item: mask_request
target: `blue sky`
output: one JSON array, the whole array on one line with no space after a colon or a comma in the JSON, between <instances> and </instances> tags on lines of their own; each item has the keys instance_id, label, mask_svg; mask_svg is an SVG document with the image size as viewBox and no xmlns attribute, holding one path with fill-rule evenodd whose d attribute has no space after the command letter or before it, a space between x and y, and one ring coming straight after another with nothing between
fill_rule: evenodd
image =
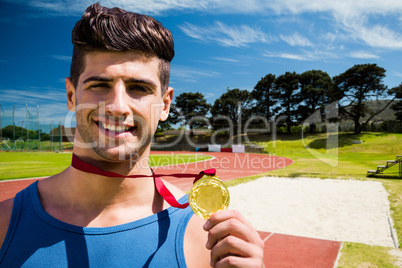
<instances>
[{"instance_id":1,"label":"blue sky","mask_svg":"<svg viewBox=\"0 0 402 268\"><path fill-rule=\"evenodd\" d=\"M108 0L99 2L106 7L118 6L131 11L152 15L172 31L175 41L176 55L172 63L171 83L176 95L185 92L202 92L211 104L229 87L251 90L262 77L269 73L280 75L288 71L301 73L308 70L317 69L325 71L331 76L338 75L356 64L375 63L387 70L384 82L390 88L399 85L402 81L402 1L398 0L216 0L187 0L122 0L116 1ZM0 27L1 31L0 54L0 102L4 112L10 112L15 104L17 121L25 118L25 103L33 113L39 104L42 123L63 121L68 111L65 102L64 78L68 76L72 49L71 30L88 5L95 2L83 0L72 1L54 0L0 0Z\"/></svg>"}]
</instances>

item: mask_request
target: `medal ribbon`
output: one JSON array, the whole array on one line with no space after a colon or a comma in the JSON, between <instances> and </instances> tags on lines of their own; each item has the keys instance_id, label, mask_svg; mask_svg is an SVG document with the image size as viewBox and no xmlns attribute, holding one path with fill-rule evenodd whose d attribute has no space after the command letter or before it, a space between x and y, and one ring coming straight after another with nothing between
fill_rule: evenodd
<instances>
[{"instance_id":1,"label":"medal ribbon","mask_svg":"<svg viewBox=\"0 0 402 268\"><path fill-rule=\"evenodd\" d=\"M188 203L180 204L173 195L167 188L162 181L161 176L168 176L180 178L184 178L193 177L195 178L193 182L194 183L198 180L204 175L214 176L217 170L213 169L209 169L202 171L198 174L188 174L184 173L174 174L155 174L151 168L152 175L127 175L127 176L117 173L109 171L105 171L98 168L97 167L83 161L73 154L72 159L72 166L77 169L84 172L103 176L108 177L131 178L146 177L153 177L154 179L155 186L158 192L164 199L169 205L178 208L185 208L189 205Z\"/></svg>"}]
</instances>

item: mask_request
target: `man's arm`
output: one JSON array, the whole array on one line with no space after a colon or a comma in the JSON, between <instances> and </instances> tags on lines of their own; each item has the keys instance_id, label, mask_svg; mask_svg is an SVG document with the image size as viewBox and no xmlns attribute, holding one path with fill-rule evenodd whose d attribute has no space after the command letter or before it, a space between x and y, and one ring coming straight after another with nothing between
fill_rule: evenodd
<instances>
[{"instance_id":1,"label":"man's arm","mask_svg":"<svg viewBox=\"0 0 402 268\"><path fill-rule=\"evenodd\" d=\"M0 202L0 249L2 245L6 236L11 217L12 210L13 204L14 199L10 199Z\"/></svg>"},{"instance_id":2,"label":"man's arm","mask_svg":"<svg viewBox=\"0 0 402 268\"><path fill-rule=\"evenodd\" d=\"M203 230L203 225L205 224L205 220L195 215L193 215L188 224L186 230L184 241L184 250L186 262L187 266L193 268L203 268L210 267L210 251L206 248L206 244L208 239L208 233Z\"/></svg>"}]
</instances>

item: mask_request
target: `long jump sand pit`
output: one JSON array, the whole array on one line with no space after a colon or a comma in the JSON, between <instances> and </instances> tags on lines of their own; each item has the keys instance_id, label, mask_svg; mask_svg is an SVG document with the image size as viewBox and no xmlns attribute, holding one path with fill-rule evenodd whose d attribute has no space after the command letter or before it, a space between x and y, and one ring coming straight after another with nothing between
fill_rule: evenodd
<instances>
[{"instance_id":1,"label":"long jump sand pit","mask_svg":"<svg viewBox=\"0 0 402 268\"><path fill-rule=\"evenodd\" d=\"M234 186L229 188L231 199L230 209L237 209L247 218L256 229L269 232L332 240L353 242L390 247L395 247L389 220L389 207L388 194L380 182L368 181L299 178L264 177L257 180L247 183Z\"/></svg>"}]
</instances>

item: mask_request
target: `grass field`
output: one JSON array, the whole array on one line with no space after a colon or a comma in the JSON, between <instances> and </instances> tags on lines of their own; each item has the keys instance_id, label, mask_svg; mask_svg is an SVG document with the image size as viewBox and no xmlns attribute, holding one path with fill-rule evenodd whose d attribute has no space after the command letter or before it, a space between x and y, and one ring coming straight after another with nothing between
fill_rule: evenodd
<instances>
[{"instance_id":1,"label":"grass field","mask_svg":"<svg viewBox=\"0 0 402 268\"><path fill-rule=\"evenodd\" d=\"M367 170L372 169L376 169L377 165L384 165L386 161L395 159L396 155L402 155L402 134L367 133L358 135L344 134L338 135L338 147L326 149L326 135L322 134L310 135L304 138L304 144L300 137L291 136L291 137L284 136L277 138L275 148L273 141L269 137L259 136L251 137L250 140L254 143L265 148L269 152L275 152L275 155L289 157L296 162L287 168L270 172L271 175L280 175L295 177L299 176L327 178L343 178L366 179ZM398 175L397 169L387 170L385 174L390 177ZM354 144L353 141L363 141L359 144ZM312 155L311 151L319 156L316 157ZM307 146L310 148L303 148Z\"/></svg>"},{"instance_id":2,"label":"grass field","mask_svg":"<svg viewBox=\"0 0 402 268\"><path fill-rule=\"evenodd\" d=\"M39 152L0 152L0 180L9 179L28 178L45 176L49 176L60 172L69 166L71 162L72 154L70 153Z\"/></svg>"},{"instance_id":3,"label":"grass field","mask_svg":"<svg viewBox=\"0 0 402 268\"><path fill-rule=\"evenodd\" d=\"M225 183L229 186L253 180L263 175L274 176L295 177L299 176L310 177L345 179L370 180L380 181L389 193L391 214L400 245L402 245L402 179L398 177L398 166L385 171L383 178L366 178L367 170L376 169L377 165L384 165L386 161L395 159L396 155L402 155L402 134L370 133L365 133L360 135L342 134L338 135L337 146L333 144L327 145L327 136L323 134L309 135L303 139L298 135L288 135L280 136L274 141L270 135L248 135L247 139L254 144L265 148L268 153L290 158L294 160L293 164L283 169L271 171L260 175L232 181ZM0 153L0 179L6 179L52 175L64 169L70 164L72 154L66 153ZM339 267L402 267L397 262L395 256L390 253L394 249L351 243L343 243L342 254L339 263ZM150 157L151 166L176 164L187 161L199 161L204 159L188 155L176 155L169 154ZM194 137L199 142L208 137ZM363 141L357 144L356 141Z\"/></svg>"}]
</instances>

